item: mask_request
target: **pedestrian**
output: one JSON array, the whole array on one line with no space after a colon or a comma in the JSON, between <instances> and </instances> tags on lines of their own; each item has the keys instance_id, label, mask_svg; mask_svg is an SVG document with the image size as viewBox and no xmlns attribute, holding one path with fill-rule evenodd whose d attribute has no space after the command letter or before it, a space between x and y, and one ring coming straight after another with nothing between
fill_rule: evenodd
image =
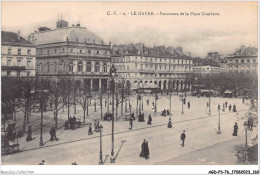
<instances>
[{"instance_id":1,"label":"pedestrian","mask_svg":"<svg viewBox=\"0 0 260 175\"><path fill-rule=\"evenodd\" d=\"M184 142L186 137L185 133L185 129L181 135L181 138L182 144L181 144L183 148L184 146Z\"/></svg>"},{"instance_id":2,"label":"pedestrian","mask_svg":"<svg viewBox=\"0 0 260 175\"><path fill-rule=\"evenodd\" d=\"M131 117L134 121L135 119L135 114L133 113L132 112Z\"/></svg>"},{"instance_id":3,"label":"pedestrian","mask_svg":"<svg viewBox=\"0 0 260 175\"><path fill-rule=\"evenodd\" d=\"M149 154L149 148L148 141L145 142L144 151L144 157L145 159L149 159L150 152Z\"/></svg>"},{"instance_id":4,"label":"pedestrian","mask_svg":"<svg viewBox=\"0 0 260 175\"><path fill-rule=\"evenodd\" d=\"M92 124L90 122L89 126L88 135L92 135L93 134L92 129Z\"/></svg>"},{"instance_id":5,"label":"pedestrian","mask_svg":"<svg viewBox=\"0 0 260 175\"><path fill-rule=\"evenodd\" d=\"M132 130L133 120L132 116L131 118L130 116L129 129Z\"/></svg>"},{"instance_id":6,"label":"pedestrian","mask_svg":"<svg viewBox=\"0 0 260 175\"><path fill-rule=\"evenodd\" d=\"M57 128L53 127L50 129L50 133L51 137L50 140L51 142L55 140L58 141L58 139L56 135L56 129Z\"/></svg>"},{"instance_id":7,"label":"pedestrian","mask_svg":"<svg viewBox=\"0 0 260 175\"><path fill-rule=\"evenodd\" d=\"M107 100L105 100L105 108L107 104Z\"/></svg>"},{"instance_id":8,"label":"pedestrian","mask_svg":"<svg viewBox=\"0 0 260 175\"><path fill-rule=\"evenodd\" d=\"M232 106L230 103L229 108L230 113L231 112Z\"/></svg>"},{"instance_id":9,"label":"pedestrian","mask_svg":"<svg viewBox=\"0 0 260 175\"><path fill-rule=\"evenodd\" d=\"M173 128L172 127L171 117L169 117L168 123L167 127L169 128Z\"/></svg>"},{"instance_id":10,"label":"pedestrian","mask_svg":"<svg viewBox=\"0 0 260 175\"><path fill-rule=\"evenodd\" d=\"M149 106L149 99L147 99L147 106Z\"/></svg>"},{"instance_id":11,"label":"pedestrian","mask_svg":"<svg viewBox=\"0 0 260 175\"><path fill-rule=\"evenodd\" d=\"M188 103L188 109L190 109L190 100Z\"/></svg>"},{"instance_id":12,"label":"pedestrian","mask_svg":"<svg viewBox=\"0 0 260 175\"><path fill-rule=\"evenodd\" d=\"M243 96L242 98L242 102L244 105L245 100Z\"/></svg>"},{"instance_id":13,"label":"pedestrian","mask_svg":"<svg viewBox=\"0 0 260 175\"><path fill-rule=\"evenodd\" d=\"M28 133L26 140L27 141L31 141L32 139L32 130L30 125L28 128L27 135Z\"/></svg>"},{"instance_id":14,"label":"pedestrian","mask_svg":"<svg viewBox=\"0 0 260 175\"><path fill-rule=\"evenodd\" d=\"M237 136L238 127L236 121L235 124L233 128L234 128L233 131L233 136Z\"/></svg>"},{"instance_id":15,"label":"pedestrian","mask_svg":"<svg viewBox=\"0 0 260 175\"><path fill-rule=\"evenodd\" d=\"M146 140L144 139L141 146L141 152L139 156L142 157L144 157L144 151L145 153L144 149L145 151L145 146Z\"/></svg>"},{"instance_id":16,"label":"pedestrian","mask_svg":"<svg viewBox=\"0 0 260 175\"><path fill-rule=\"evenodd\" d=\"M226 100L225 105L227 109L228 106L228 102Z\"/></svg>"},{"instance_id":17,"label":"pedestrian","mask_svg":"<svg viewBox=\"0 0 260 175\"><path fill-rule=\"evenodd\" d=\"M233 112L234 112L238 111L236 109L236 105L234 103L233 108Z\"/></svg>"},{"instance_id":18,"label":"pedestrian","mask_svg":"<svg viewBox=\"0 0 260 175\"><path fill-rule=\"evenodd\" d=\"M207 109L209 107L209 103L207 101Z\"/></svg>"},{"instance_id":19,"label":"pedestrian","mask_svg":"<svg viewBox=\"0 0 260 175\"><path fill-rule=\"evenodd\" d=\"M149 115L147 124L149 125L153 124L150 122L152 122L152 118L150 114Z\"/></svg>"},{"instance_id":20,"label":"pedestrian","mask_svg":"<svg viewBox=\"0 0 260 175\"><path fill-rule=\"evenodd\" d=\"M225 104L223 103L222 111L225 112Z\"/></svg>"},{"instance_id":21,"label":"pedestrian","mask_svg":"<svg viewBox=\"0 0 260 175\"><path fill-rule=\"evenodd\" d=\"M186 98L183 99L183 103L185 106L186 102Z\"/></svg>"}]
</instances>

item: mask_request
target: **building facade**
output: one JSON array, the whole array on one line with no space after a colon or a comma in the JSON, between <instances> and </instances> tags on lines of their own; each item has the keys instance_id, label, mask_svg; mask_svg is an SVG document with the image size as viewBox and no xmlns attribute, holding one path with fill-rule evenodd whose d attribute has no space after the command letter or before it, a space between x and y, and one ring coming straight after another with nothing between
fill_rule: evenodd
<instances>
[{"instance_id":1,"label":"building facade","mask_svg":"<svg viewBox=\"0 0 260 175\"><path fill-rule=\"evenodd\" d=\"M220 66L218 62L213 60L214 59L208 59L194 58L193 65L193 73L197 74L201 74L205 75L206 74L219 73L221 70Z\"/></svg>"},{"instance_id":2,"label":"building facade","mask_svg":"<svg viewBox=\"0 0 260 175\"><path fill-rule=\"evenodd\" d=\"M67 21L63 20L59 20L55 29L52 30L46 27L38 28L40 30L29 35L28 40L35 44L37 49L37 75L45 77L73 79L77 85L82 85L94 91L105 90L107 89L111 59L111 43L105 44L101 38L84 27L81 27L80 24L69 26Z\"/></svg>"},{"instance_id":3,"label":"building facade","mask_svg":"<svg viewBox=\"0 0 260 175\"><path fill-rule=\"evenodd\" d=\"M226 57L228 69L229 69L229 72L242 73L249 73L258 74L258 49L254 47L246 47L242 45L240 49L239 49L233 54L227 57Z\"/></svg>"},{"instance_id":4,"label":"building facade","mask_svg":"<svg viewBox=\"0 0 260 175\"><path fill-rule=\"evenodd\" d=\"M113 49L113 57L112 62L116 68L118 73L131 85L131 89L144 88L158 88L165 91L171 88L176 91L189 90L191 85L190 75L192 72L192 66L193 62L192 58L187 56L182 53L182 48L174 48L170 47L166 48L163 46L150 48L146 47L141 43L136 44L122 45L114 45L112 49Z\"/></svg>"},{"instance_id":5,"label":"building facade","mask_svg":"<svg viewBox=\"0 0 260 175\"><path fill-rule=\"evenodd\" d=\"M18 33L3 31L1 33L1 39L2 43L1 50L1 67L2 71L1 75L3 76L20 77L31 76L35 76L36 68L36 47L32 44L23 38L21 37L19 31Z\"/></svg>"}]
</instances>

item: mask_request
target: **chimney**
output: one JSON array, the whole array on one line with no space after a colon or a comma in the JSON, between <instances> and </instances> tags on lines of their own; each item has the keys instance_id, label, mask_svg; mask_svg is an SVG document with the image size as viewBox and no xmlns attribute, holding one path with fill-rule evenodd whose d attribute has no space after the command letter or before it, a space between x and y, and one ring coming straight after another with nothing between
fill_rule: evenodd
<instances>
[{"instance_id":1,"label":"chimney","mask_svg":"<svg viewBox=\"0 0 260 175\"><path fill-rule=\"evenodd\" d=\"M18 31L17 34L17 39L20 40L20 31Z\"/></svg>"}]
</instances>

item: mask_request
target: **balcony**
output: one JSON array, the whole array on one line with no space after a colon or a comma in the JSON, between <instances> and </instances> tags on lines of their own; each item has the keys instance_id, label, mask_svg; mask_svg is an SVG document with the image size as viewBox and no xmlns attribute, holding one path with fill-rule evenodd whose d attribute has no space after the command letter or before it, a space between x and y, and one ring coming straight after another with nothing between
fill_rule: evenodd
<instances>
[{"instance_id":1,"label":"balcony","mask_svg":"<svg viewBox=\"0 0 260 175\"><path fill-rule=\"evenodd\" d=\"M1 66L2 70L20 70L21 71L26 69L25 66Z\"/></svg>"},{"instance_id":2,"label":"balcony","mask_svg":"<svg viewBox=\"0 0 260 175\"><path fill-rule=\"evenodd\" d=\"M139 70L140 73L155 73L155 71L153 70Z\"/></svg>"}]
</instances>

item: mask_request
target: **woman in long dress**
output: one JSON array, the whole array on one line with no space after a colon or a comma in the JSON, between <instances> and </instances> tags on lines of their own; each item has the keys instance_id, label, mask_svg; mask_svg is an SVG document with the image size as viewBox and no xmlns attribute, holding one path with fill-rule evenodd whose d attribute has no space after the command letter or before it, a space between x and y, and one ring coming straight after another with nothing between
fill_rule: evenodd
<instances>
[{"instance_id":1,"label":"woman in long dress","mask_svg":"<svg viewBox=\"0 0 260 175\"><path fill-rule=\"evenodd\" d=\"M233 136L237 136L238 127L236 121L235 123L233 132Z\"/></svg>"}]
</instances>

